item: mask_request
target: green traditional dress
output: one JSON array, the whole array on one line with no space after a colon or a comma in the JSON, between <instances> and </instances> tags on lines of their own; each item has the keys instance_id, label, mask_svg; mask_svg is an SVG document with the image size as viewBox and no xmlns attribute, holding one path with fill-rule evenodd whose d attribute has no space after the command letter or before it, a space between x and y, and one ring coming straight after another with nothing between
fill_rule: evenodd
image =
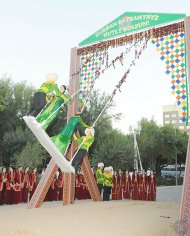
<instances>
[{"instance_id":1,"label":"green traditional dress","mask_svg":"<svg viewBox=\"0 0 190 236\"><path fill-rule=\"evenodd\" d=\"M96 174L97 184L99 184L103 186L104 182L104 175L102 170L101 169L97 169Z\"/></svg>"},{"instance_id":2,"label":"green traditional dress","mask_svg":"<svg viewBox=\"0 0 190 236\"><path fill-rule=\"evenodd\" d=\"M59 96L55 96L52 101L44 110L37 118L36 120L40 123L44 124L43 125L44 130L46 130L50 124L55 118L60 111L60 109L57 109L65 102L63 98ZM69 102L65 103L67 105L68 103Z\"/></svg>"},{"instance_id":3,"label":"green traditional dress","mask_svg":"<svg viewBox=\"0 0 190 236\"><path fill-rule=\"evenodd\" d=\"M54 81L46 81L48 82L44 82L41 86L40 89L37 89L36 92L42 92L46 94L46 96L50 96L57 95L63 99L65 101L67 101L68 98L62 93L60 91L57 85Z\"/></svg>"},{"instance_id":4,"label":"green traditional dress","mask_svg":"<svg viewBox=\"0 0 190 236\"><path fill-rule=\"evenodd\" d=\"M89 126L88 126L84 123L80 117L81 116L75 116L71 118L67 124L60 132L58 135L51 137L52 141L54 142L56 146L60 151L60 152L64 154L65 151L70 143L74 133L75 133L76 128L78 125L84 128L89 128Z\"/></svg>"},{"instance_id":5,"label":"green traditional dress","mask_svg":"<svg viewBox=\"0 0 190 236\"><path fill-rule=\"evenodd\" d=\"M75 169L75 173L77 173L79 167L82 162L84 157L86 156L88 151L90 147L94 141L94 137L90 134L86 135L88 136L83 136L79 138L78 139L74 133L74 140L78 143L79 147L79 150L77 150L75 155L74 156L72 163L72 165Z\"/></svg>"},{"instance_id":6,"label":"green traditional dress","mask_svg":"<svg viewBox=\"0 0 190 236\"><path fill-rule=\"evenodd\" d=\"M101 169L97 169L96 174L97 184L100 194L101 195L103 187L104 182L104 178L103 171Z\"/></svg>"},{"instance_id":7,"label":"green traditional dress","mask_svg":"<svg viewBox=\"0 0 190 236\"><path fill-rule=\"evenodd\" d=\"M40 88L41 89L36 90L34 96L33 103L32 103L29 111L28 114L29 115L36 117L44 108L46 105L49 97L51 97L54 95L56 95L63 99L63 100L67 102L68 100L67 96L60 92L56 83L52 81L48 81L48 82L43 83Z\"/></svg>"},{"instance_id":8,"label":"green traditional dress","mask_svg":"<svg viewBox=\"0 0 190 236\"><path fill-rule=\"evenodd\" d=\"M104 188L103 197L103 201L108 201L110 200L110 196L112 187L112 178L113 178L111 174L109 173L105 173L104 176Z\"/></svg>"},{"instance_id":9,"label":"green traditional dress","mask_svg":"<svg viewBox=\"0 0 190 236\"><path fill-rule=\"evenodd\" d=\"M91 135L84 136L77 138L75 134L73 135L74 139L78 144L79 146L82 142L82 144L80 148L81 149L86 150L87 153L90 147L94 141L94 137ZM85 140L83 143L84 138Z\"/></svg>"}]
</instances>

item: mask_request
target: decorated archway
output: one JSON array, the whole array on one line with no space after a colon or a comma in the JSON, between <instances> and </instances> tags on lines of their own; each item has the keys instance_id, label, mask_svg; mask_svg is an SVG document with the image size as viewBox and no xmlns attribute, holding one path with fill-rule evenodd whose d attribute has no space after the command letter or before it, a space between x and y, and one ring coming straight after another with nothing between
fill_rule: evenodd
<instances>
[{"instance_id":1,"label":"decorated archway","mask_svg":"<svg viewBox=\"0 0 190 236\"><path fill-rule=\"evenodd\" d=\"M175 98L180 110L181 117L181 121L188 124L188 78L190 78L190 67L188 62L190 61L190 53L188 49L190 48L190 17L186 17L185 14L142 13L126 12L108 24L86 39L79 43L79 47L71 49L70 70L70 89L69 91L71 95L81 89L79 96L69 105L68 112L68 119L83 109L90 98L92 90L96 81L102 73L104 73L112 67L117 67L117 62L122 63L131 48L135 47L135 57L131 62L125 73L116 85L111 96L113 97L126 80L131 70L147 46L147 42L151 40L159 54L161 60L165 65L167 77L171 80L171 91ZM38 207L40 206L58 167L52 158L46 171L40 182L39 186L28 207ZM183 219L184 224L188 223L186 219L190 218L185 209L190 205L188 198L188 189L190 189L190 179L187 174L190 170L190 166L189 155L187 155L186 166L186 173L184 179L184 186L182 204L180 214L180 219ZM90 166L87 157L83 160L82 169L93 200L98 201L100 198L94 178L90 170ZM65 173L65 188L63 196L64 200L64 204L74 203L74 178L71 174ZM128 45L125 51L116 56L112 61L109 61L109 49L120 46ZM70 158L73 156L74 147L71 147L69 154Z\"/></svg>"}]
</instances>

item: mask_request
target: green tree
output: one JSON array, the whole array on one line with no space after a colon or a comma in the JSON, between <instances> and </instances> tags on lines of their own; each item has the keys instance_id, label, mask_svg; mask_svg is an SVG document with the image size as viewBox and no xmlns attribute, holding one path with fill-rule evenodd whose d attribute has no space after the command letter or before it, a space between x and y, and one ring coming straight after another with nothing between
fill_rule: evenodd
<instances>
[{"instance_id":1,"label":"green tree","mask_svg":"<svg viewBox=\"0 0 190 236\"><path fill-rule=\"evenodd\" d=\"M104 136L98 138L97 146L92 154L92 159L95 163L96 164L101 161L102 162L103 161L106 166L110 166L110 165L114 167L114 169L123 169L123 170L127 169L131 169L131 165L133 162L133 145L129 136L123 134L119 131L115 129L113 129L108 132L104 134Z\"/></svg>"},{"instance_id":2,"label":"green tree","mask_svg":"<svg viewBox=\"0 0 190 236\"><path fill-rule=\"evenodd\" d=\"M36 167L41 169L41 168L46 160L47 160L47 155L45 149L43 149L38 141L37 141L33 143L29 142L28 141L25 147L24 147L20 153L14 155L14 157L12 160L11 164L14 166L22 165L26 167L27 166L31 167L29 168L34 168Z\"/></svg>"},{"instance_id":3,"label":"green tree","mask_svg":"<svg viewBox=\"0 0 190 236\"><path fill-rule=\"evenodd\" d=\"M169 164L174 164L176 156L177 154L178 163L184 163L187 146L187 134L182 132L177 128L170 125L166 125L162 127L159 127L154 120L147 121L144 117L141 121L142 130L140 136L137 137L143 165L144 169L150 168L156 171L158 175L161 175L161 169L165 166Z\"/></svg>"},{"instance_id":4,"label":"green tree","mask_svg":"<svg viewBox=\"0 0 190 236\"><path fill-rule=\"evenodd\" d=\"M5 74L0 80L0 105L2 109L0 109L0 165L1 163L4 158L3 162L6 163L8 162L6 161L11 159L11 156L7 156L6 153L6 148L4 145L5 143L4 136L6 136L6 133L10 133L10 132L14 133L19 126L22 130L25 130L26 126L22 119L22 116L26 114L29 109L31 103L33 92L33 87L26 84L26 82L24 81L17 83L13 83L12 79L9 76L8 78Z\"/></svg>"},{"instance_id":5,"label":"green tree","mask_svg":"<svg viewBox=\"0 0 190 236\"><path fill-rule=\"evenodd\" d=\"M34 136L28 128L24 129L21 127L16 127L16 129L14 130L7 131L4 135L2 144L3 146L3 153L5 158L4 159L4 165L7 166L10 164L11 160L16 154L20 153L25 146L27 142L28 141L35 142L36 140Z\"/></svg>"},{"instance_id":6,"label":"green tree","mask_svg":"<svg viewBox=\"0 0 190 236\"><path fill-rule=\"evenodd\" d=\"M139 149L141 154L141 158L143 166L144 169L151 168L151 169L155 169L155 165L156 157L159 151L159 144L157 141L158 136L159 138L159 134L160 132L159 127L154 120L148 121L147 119L143 118L140 123L142 128L140 135L137 135L137 141L139 145Z\"/></svg>"}]
</instances>

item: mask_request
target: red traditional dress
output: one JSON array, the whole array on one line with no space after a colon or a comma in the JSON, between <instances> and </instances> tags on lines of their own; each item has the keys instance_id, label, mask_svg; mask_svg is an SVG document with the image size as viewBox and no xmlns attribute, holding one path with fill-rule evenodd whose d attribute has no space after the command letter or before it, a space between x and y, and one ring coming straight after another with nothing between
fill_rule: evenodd
<instances>
[{"instance_id":1,"label":"red traditional dress","mask_svg":"<svg viewBox=\"0 0 190 236\"><path fill-rule=\"evenodd\" d=\"M5 204L13 204L13 200L14 188L14 173L13 171L9 171L7 174L6 190L6 193Z\"/></svg>"},{"instance_id":2,"label":"red traditional dress","mask_svg":"<svg viewBox=\"0 0 190 236\"><path fill-rule=\"evenodd\" d=\"M116 174L113 176L113 180L112 195L112 200L122 200L122 176L118 174Z\"/></svg>"},{"instance_id":3,"label":"red traditional dress","mask_svg":"<svg viewBox=\"0 0 190 236\"><path fill-rule=\"evenodd\" d=\"M154 175L150 175L148 179L147 190L147 200L154 201L156 200L156 177Z\"/></svg>"},{"instance_id":4,"label":"red traditional dress","mask_svg":"<svg viewBox=\"0 0 190 236\"><path fill-rule=\"evenodd\" d=\"M130 199L131 191L131 181L130 176L129 174L125 174L122 179L123 193L123 198L126 199Z\"/></svg>"},{"instance_id":5,"label":"red traditional dress","mask_svg":"<svg viewBox=\"0 0 190 236\"><path fill-rule=\"evenodd\" d=\"M80 195L80 183L79 174L76 174L76 178L75 182L76 180L75 187L75 198L77 199L81 198L79 197Z\"/></svg>"},{"instance_id":6,"label":"red traditional dress","mask_svg":"<svg viewBox=\"0 0 190 236\"><path fill-rule=\"evenodd\" d=\"M91 199L90 193L88 189L88 187L85 180L84 181L84 186L83 190L84 198L82 199Z\"/></svg>"},{"instance_id":7,"label":"red traditional dress","mask_svg":"<svg viewBox=\"0 0 190 236\"><path fill-rule=\"evenodd\" d=\"M79 173L81 174L78 174L78 183L77 194L78 200L86 199L85 198L85 192L84 194L85 183L83 174Z\"/></svg>"},{"instance_id":8,"label":"red traditional dress","mask_svg":"<svg viewBox=\"0 0 190 236\"><path fill-rule=\"evenodd\" d=\"M132 175L132 199L135 200L139 200L139 189L138 191L139 185L139 178L137 174L136 173Z\"/></svg>"},{"instance_id":9,"label":"red traditional dress","mask_svg":"<svg viewBox=\"0 0 190 236\"><path fill-rule=\"evenodd\" d=\"M30 184L30 174L28 170L26 173L25 171L23 175L22 190L22 202L26 203L27 201L28 203L29 186Z\"/></svg>"},{"instance_id":10,"label":"red traditional dress","mask_svg":"<svg viewBox=\"0 0 190 236\"><path fill-rule=\"evenodd\" d=\"M64 177L63 179L64 175L60 170L57 181L58 195L58 200L63 200L63 187Z\"/></svg>"},{"instance_id":11,"label":"red traditional dress","mask_svg":"<svg viewBox=\"0 0 190 236\"><path fill-rule=\"evenodd\" d=\"M118 174L118 200L122 200L122 174Z\"/></svg>"},{"instance_id":12,"label":"red traditional dress","mask_svg":"<svg viewBox=\"0 0 190 236\"><path fill-rule=\"evenodd\" d=\"M51 184L47 194L47 201L57 201L57 196L58 196L57 192L57 188L56 179L54 178Z\"/></svg>"},{"instance_id":13,"label":"red traditional dress","mask_svg":"<svg viewBox=\"0 0 190 236\"><path fill-rule=\"evenodd\" d=\"M32 172L30 178L30 184L29 188L30 192L30 197L29 198L31 199L36 189L37 185L37 177L36 172Z\"/></svg>"},{"instance_id":14,"label":"red traditional dress","mask_svg":"<svg viewBox=\"0 0 190 236\"><path fill-rule=\"evenodd\" d=\"M112 200L117 200L117 176L115 175L113 175L113 181L112 185L113 183L112 190Z\"/></svg>"},{"instance_id":15,"label":"red traditional dress","mask_svg":"<svg viewBox=\"0 0 190 236\"><path fill-rule=\"evenodd\" d=\"M113 180L112 195L112 200L121 200L122 198L122 179L119 174L115 174L114 176L113 174Z\"/></svg>"},{"instance_id":16,"label":"red traditional dress","mask_svg":"<svg viewBox=\"0 0 190 236\"><path fill-rule=\"evenodd\" d=\"M139 200L146 200L147 192L147 186L146 188L147 184L147 179L145 174L141 174L139 177Z\"/></svg>"},{"instance_id":17,"label":"red traditional dress","mask_svg":"<svg viewBox=\"0 0 190 236\"><path fill-rule=\"evenodd\" d=\"M1 205L5 204L6 192L6 187L7 177L6 173L0 173L0 205Z\"/></svg>"},{"instance_id":18,"label":"red traditional dress","mask_svg":"<svg viewBox=\"0 0 190 236\"><path fill-rule=\"evenodd\" d=\"M21 203L22 190L21 185L22 187L23 177L23 172L21 171L15 171L14 174L14 181L15 183L13 197L13 203L16 204Z\"/></svg>"}]
</instances>

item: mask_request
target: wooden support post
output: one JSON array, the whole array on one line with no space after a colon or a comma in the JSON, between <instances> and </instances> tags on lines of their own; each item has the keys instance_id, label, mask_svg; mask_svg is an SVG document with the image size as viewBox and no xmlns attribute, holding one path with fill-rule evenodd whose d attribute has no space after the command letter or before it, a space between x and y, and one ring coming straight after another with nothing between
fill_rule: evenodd
<instances>
[{"instance_id":1,"label":"wooden support post","mask_svg":"<svg viewBox=\"0 0 190 236\"><path fill-rule=\"evenodd\" d=\"M90 193L91 197L93 200L94 201L101 201L101 197L98 189L97 184L94 177L93 172L92 172L90 164L87 155L83 160L81 167L82 169L85 181L87 183L88 189Z\"/></svg>"},{"instance_id":2,"label":"wooden support post","mask_svg":"<svg viewBox=\"0 0 190 236\"><path fill-rule=\"evenodd\" d=\"M80 62L80 58L77 54L77 49L76 47L71 49L70 68L70 73L69 90L70 96L78 91L79 87L79 74L72 76L74 74L79 70ZM63 197L63 205L72 204L74 203L75 187L75 175L71 174L66 174L65 172L64 177ZM78 103L78 95L76 95L76 96L70 104L69 103L67 117L67 121L76 114ZM67 155L67 158L70 160L72 157L76 146L73 141L73 144L72 142L71 146Z\"/></svg>"},{"instance_id":3,"label":"wooden support post","mask_svg":"<svg viewBox=\"0 0 190 236\"><path fill-rule=\"evenodd\" d=\"M37 187L28 205L28 208L37 208L41 206L47 193L52 182L55 176L57 169L58 171L58 167L55 163L53 159L51 159Z\"/></svg>"},{"instance_id":4,"label":"wooden support post","mask_svg":"<svg viewBox=\"0 0 190 236\"><path fill-rule=\"evenodd\" d=\"M188 142L187 154L186 158L185 171L183 183L182 197L180 211L179 220L178 231L178 235L184 236L186 235L190 235L190 136ZM189 16L185 18L185 26L186 46L186 53L187 53L186 57L187 61L186 65L187 67L188 75L187 75L189 80L188 81L190 85L190 81L190 36L190 16Z\"/></svg>"},{"instance_id":5,"label":"wooden support post","mask_svg":"<svg viewBox=\"0 0 190 236\"><path fill-rule=\"evenodd\" d=\"M63 205L73 204L74 203L75 191L75 174L65 173L64 172L64 177L63 194Z\"/></svg>"}]
</instances>

